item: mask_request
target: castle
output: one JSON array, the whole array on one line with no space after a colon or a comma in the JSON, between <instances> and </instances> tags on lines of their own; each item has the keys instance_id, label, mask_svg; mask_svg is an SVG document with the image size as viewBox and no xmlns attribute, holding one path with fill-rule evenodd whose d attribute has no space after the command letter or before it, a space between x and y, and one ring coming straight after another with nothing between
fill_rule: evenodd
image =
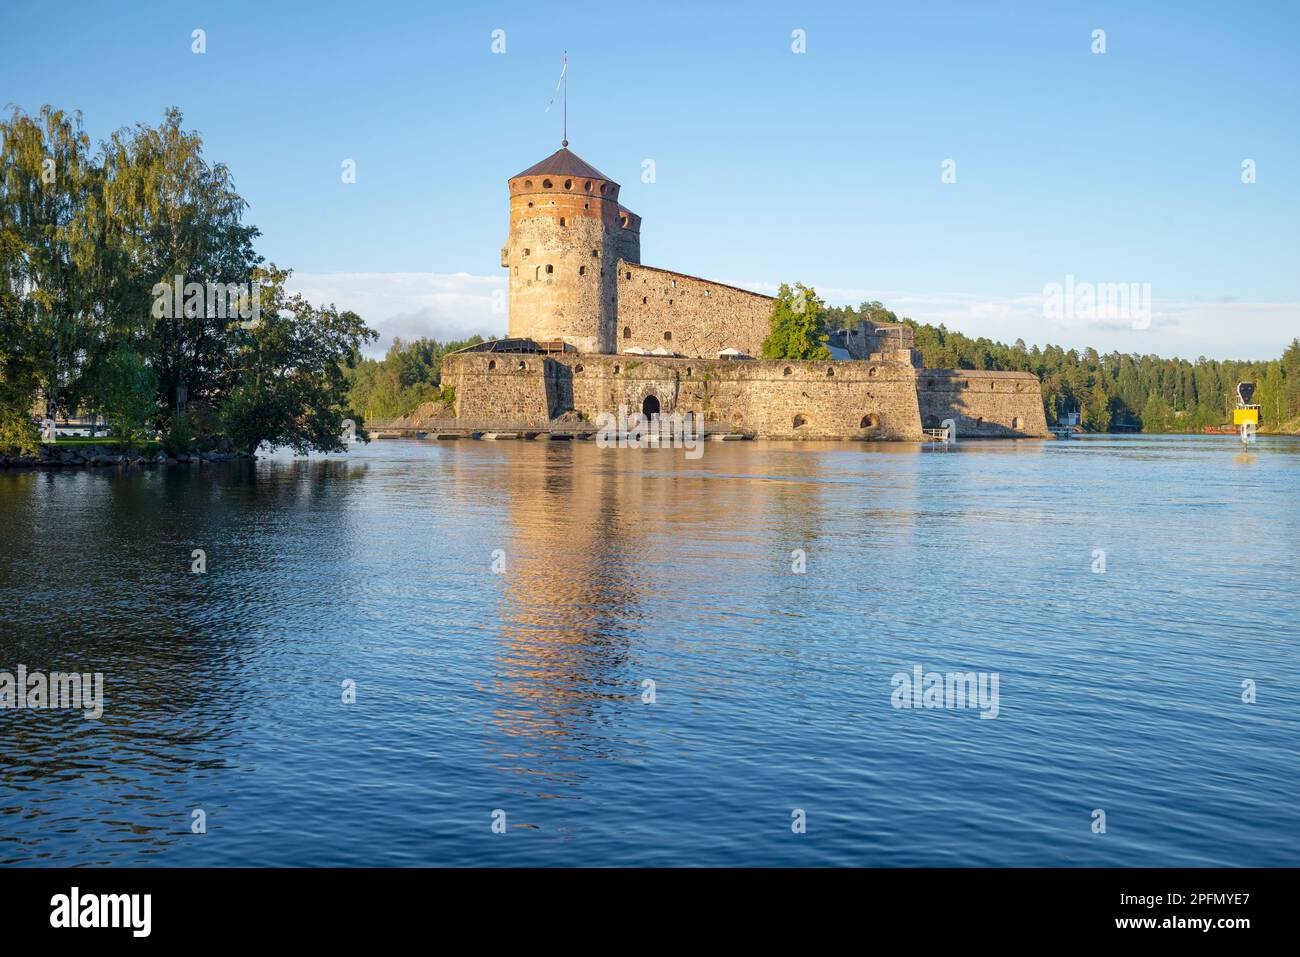
<instances>
[{"instance_id":1,"label":"castle","mask_svg":"<svg viewBox=\"0 0 1300 957\"><path fill-rule=\"evenodd\" d=\"M693 276L640 264L640 217L619 203L620 186L569 150L566 142L560 150L509 179L509 232L500 263L509 271L508 336L445 356L442 382L455 387L455 419L466 428L548 429L556 422L594 420L601 412L700 413L710 430L781 439L919 440L947 419L955 419L959 437L1048 437L1038 380L1030 373L922 369L909 326L864 324L833 334L831 361L767 361L756 358L768 333L773 298Z\"/></svg>"}]
</instances>

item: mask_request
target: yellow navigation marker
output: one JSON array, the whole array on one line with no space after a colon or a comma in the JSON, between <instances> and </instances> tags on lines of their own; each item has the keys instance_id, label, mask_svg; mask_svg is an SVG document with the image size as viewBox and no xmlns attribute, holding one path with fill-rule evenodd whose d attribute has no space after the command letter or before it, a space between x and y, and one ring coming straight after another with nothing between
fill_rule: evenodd
<instances>
[{"instance_id":1,"label":"yellow navigation marker","mask_svg":"<svg viewBox=\"0 0 1300 957\"><path fill-rule=\"evenodd\" d=\"M1248 446L1255 440L1255 436L1260 420L1260 405L1252 403L1255 387L1255 383L1242 381L1237 385L1237 406L1233 411L1233 424L1239 426L1242 441L1244 446Z\"/></svg>"}]
</instances>

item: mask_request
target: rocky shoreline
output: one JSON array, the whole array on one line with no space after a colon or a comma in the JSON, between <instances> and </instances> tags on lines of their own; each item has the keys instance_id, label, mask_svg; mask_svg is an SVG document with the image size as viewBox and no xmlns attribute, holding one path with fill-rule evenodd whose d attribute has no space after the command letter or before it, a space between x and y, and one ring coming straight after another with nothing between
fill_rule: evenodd
<instances>
[{"instance_id":1,"label":"rocky shoreline","mask_svg":"<svg viewBox=\"0 0 1300 957\"><path fill-rule=\"evenodd\" d=\"M257 456L247 453L218 449L199 452L179 453L170 457L164 450L154 453L133 449L123 451L115 447L92 445L75 448L60 448L56 446L42 445L37 456L17 456L0 454L0 468L68 468L91 467L126 467L196 465L242 460L254 460Z\"/></svg>"}]
</instances>

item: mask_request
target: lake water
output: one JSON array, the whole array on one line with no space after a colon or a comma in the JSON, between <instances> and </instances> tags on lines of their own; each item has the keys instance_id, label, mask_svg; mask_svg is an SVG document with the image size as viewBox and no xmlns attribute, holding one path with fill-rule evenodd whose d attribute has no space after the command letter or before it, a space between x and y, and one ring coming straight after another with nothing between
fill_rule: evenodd
<instances>
[{"instance_id":1,"label":"lake water","mask_svg":"<svg viewBox=\"0 0 1300 957\"><path fill-rule=\"evenodd\" d=\"M909 445L710 443L699 460L673 450L602 450L587 442L376 442L344 456L138 471L0 472L0 670L103 672L106 702L98 722L65 710L0 710L0 862L32 864L309 865L1300 865L1300 597L1300 439L1263 437L1248 455L1232 437L1132 436L1061 442L966 442L948 452ZM997 710L894 708L894 674L925 671L997 674ZM206 834L191 833L196 808L206 813ZM192 573L193 550L206 553L206 573ZM1094 810L1105 811L1106 833L1093 833Z\"/></svg>"}]
</instances>

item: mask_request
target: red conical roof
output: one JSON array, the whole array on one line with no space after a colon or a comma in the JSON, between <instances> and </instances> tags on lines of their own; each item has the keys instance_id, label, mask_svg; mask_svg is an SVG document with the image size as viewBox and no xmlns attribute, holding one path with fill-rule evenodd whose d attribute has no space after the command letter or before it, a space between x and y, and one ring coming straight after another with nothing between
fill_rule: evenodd
<instances>
[{"instance_id":1,"label":"red conical roof","mask_svg":"<svg viewBox=\"0 0 1300 957\"><path fill-rule=\"evenodd\" d=\"M579 177L614 182L567 148L561 148L546 158L511 178L515 178L527 176L550 175Z\"/></svg>"}]
</instances>

